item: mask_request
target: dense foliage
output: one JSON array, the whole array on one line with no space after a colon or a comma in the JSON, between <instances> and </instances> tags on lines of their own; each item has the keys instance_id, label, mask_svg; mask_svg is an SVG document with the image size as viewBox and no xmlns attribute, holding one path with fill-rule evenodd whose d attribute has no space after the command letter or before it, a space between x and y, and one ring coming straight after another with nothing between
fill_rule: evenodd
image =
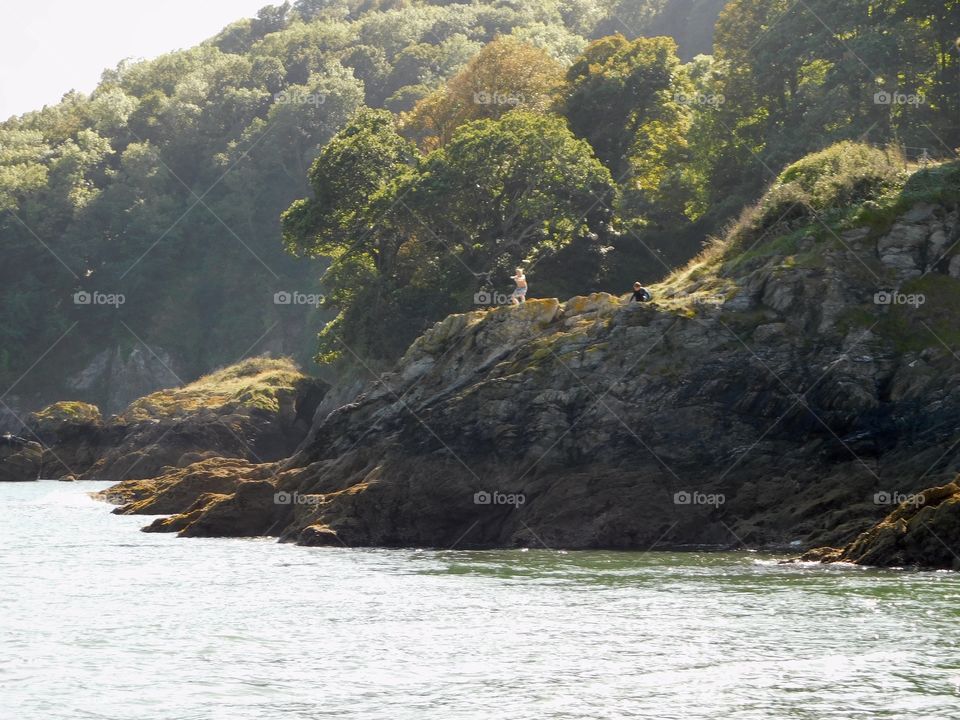
<instances>
[{"instance_id":1,"label":"dense foliage","mask_svg":"<svg viewBox=\"0 0 960 720\"><path fill-rule=\"evenodd\" d=\"M316 199L294 203L284 216L285 241L294 252L334 258L324 277L330 304L341 312L321 333L322 360L339 357L394 358L431 321L472 304L477 290L508 276L519 262L531 264L548 255L562 254L573 242L587 240L593 227L603 222L614 188L608 171L594 156L589 143L575 138L560 117L517 109L497 119L483 119L459 126L446 145L418 158L415 165L410 164L411 147L396 133L388 112L362 111L321 151L310 173ZM555 290L571 292L576 288L559 286Z\"/></svg>"},{"instance_id":2,"label":"dense foliage","mask_svg":"<svg viewBox=\"0 0 960 720\"><path fill-rule=\"evenodd\" d=\"M499 35L503 45L534 55L556 77L598 31L613 6L605 0L484 1L464 4L447 1L301 0L262 9L255 18L235 22L203 45L143 62L125 62L103 74L102 82L90 96L71 91L59 104L0 123L0 231L5 261L0 269L0 385L19 395L41 389L49 398L69 394L100 400L96 387L75 392L56 383L87 368L108 376L111 364L145 342L187 379L250 352L271 350L309 359L326 315L312 305L274 305L274 292L310 298L323 291L317 281L328 260L300 261L285 253L279 241L279 214L310 189L307 174L318 150L363 105L405 112L432 93ZM658 0L639 32L671 7ZM121 295L124 304L97 306L96 298ZM86 291L94 298L89 305L76 305L73 293ZM689 48L690 53L709 50L708 36ZM512 109L492 102L488 110ZM18 380L42 356L42 363Z\"/></svg>"}]
</instances>

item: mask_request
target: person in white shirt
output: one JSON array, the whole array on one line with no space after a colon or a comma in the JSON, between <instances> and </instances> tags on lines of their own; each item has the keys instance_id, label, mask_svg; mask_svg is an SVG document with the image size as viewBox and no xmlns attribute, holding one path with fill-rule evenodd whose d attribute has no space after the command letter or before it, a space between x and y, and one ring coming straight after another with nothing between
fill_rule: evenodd
<instances>
[{"instance_id":1,"label":"person in white shirt","mask_svg":"<svg viewBox=\"0 0 960 720\"><path fill-rule=\"evenodd\" d=\"M524 272L522 268L518 266L512 279L515 281L517 287L511 297L511 301L513 305L517 305L525 301L526 293L527 295L528 286Z\"/></svg>"}]
</instances>

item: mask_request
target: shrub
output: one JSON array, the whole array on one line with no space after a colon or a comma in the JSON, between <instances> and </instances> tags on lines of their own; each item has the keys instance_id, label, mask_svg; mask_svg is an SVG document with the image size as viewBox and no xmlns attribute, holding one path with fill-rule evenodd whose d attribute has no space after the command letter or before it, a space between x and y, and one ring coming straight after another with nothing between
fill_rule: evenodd
<instances>
[{"instance_id":1,"label":"shrub","mask_svg":"<svg viewBox=\"0 0 960 720\"><path fill-rule=\"evenodd\" d=\"M789 232L814 222L816 217L832 220L852 206L888 197L902 188L906 178L901 157L893 152L851 142L841 142L819 152L809 155L787 167L780 175L758 203L745 209L726 234L731 249L751 246L764 236L774 234L773 230Z\"/></svg>"},{"instance_id":2,"label":"shrub","mask_svg":"<svg viewBox=\"0 0 960 720\"><path fill-rule=\"evenodd\" d=\"M810 204L815 210L822 211L845 207L851 204L874 199L902 185L904 181L904 160L894 152L852 142L841 142L817 153L812 154L787 167L777 179L772 189L777 190L793 184L809 197Z\"/></svg>"}]
</instances>

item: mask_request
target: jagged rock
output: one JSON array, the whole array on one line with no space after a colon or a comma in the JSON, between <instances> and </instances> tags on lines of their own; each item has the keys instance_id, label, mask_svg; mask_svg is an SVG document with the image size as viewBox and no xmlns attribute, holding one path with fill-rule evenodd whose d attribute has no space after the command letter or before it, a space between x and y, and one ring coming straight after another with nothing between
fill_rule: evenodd
<instances>
[{"instance_id":1,"label":"jagged rock","mask_svg":"<svg viewBox=\"0 0 960 720\"><path fill-rule=\"evenodd\" d=\"M337 532L325 525L310 525L302 530L298 537L297 543L306 546L333 546L342 545L342 541L338 537Z\"/></svg>"},{"instance_id":2,"label":"jagged rock","mask_svg":"<svg viewBox=\"0 0 960 720\"><path fill-rule=\"evenodd\" d=\"M197 520L209 507L230 497L228 494L202 493L184 512L163 518L159 518L143 528L142 532L181 532Z\"/></svg>"},{"instance_id":3,"label":"jagged rock","mask_svg":"<svg viewBox=\"0 0 960 720\"><path fill-rule=\"evenodd\" d=\"M923 223L935 219L937 206L927 203L917 203L901 217L901 221L905 223Z\"/></svg>"},{"instance_id":4,"label":"jagged rock","mask_svg":"<svg viewBox=\"0 0 960 720\"><path fill-rule=\"evenodd\" d=\"M846 231L841 234L841 237L845 242L857 247L861 241L867 240L871 232L870 228L863 227L861 228L856 228ZM809 250L812 245L808 245L802 249Z\"/></svg>"},{"instance_id":5,"label":"jagged rock","mask_svg":"<svg viewBox=\"0 0 960 720\"><path fill-rule=\"evenodd\" d=\"M220 496L214 495L208 496L208 501L190 521L178 533L183 536L204 536L209 537L269 535L289 509L275 501L276 488L269 480L252 480L238 483L232 494Z\"/></svg>"},{"instance_id":6,"label":"jagged rock","mask_svg":"<svg viewBox=\"0 0 960 720\"><path fill-rule=\"evenodd\" d=\"M242 479L255 476L259 478L270 476L270 466L265 464L253 464L243 459L217 457L194 464L185 468L173 469L155 478L144 480L128 480L94 496L122 506L115 511L119 514L167 514L179 512L193 503L201 496L209 494L231 494Z\"/></svg>"},{"instance_id":7,"label":"jagged rock","mask_svg":"<svg viewBox=\"0 0 960 720\"><path fill-rule=\"evenodd\" d=\"M883 520L864 532L843 548L817 548L806 553L799 559L823 562L847 562L864 565L891 567L904 567L917 566L958 570L960 564L960 485L954 483L927 489L910 496Z\"/></svg>"},{"instance_id":8,"label":"jagged rock","mask_svg":"<svg viewBox=\"0 0 960 720\"><path fill-rule=\"evenodd\" d=\"M786 323L770 323L758 326L754 331L753 336L754 342L761 344L767 344L772 342L785 333L787 327Z\"/></svg>"},{"instance_id":9,"label":"jagged rock","mask_svg":"<svg viewBox=\"0 0 960 720\"><path fill-rule=\"evenodd\" d=\"M896 271L900 280L921 274L925 261L922 253L930 232L928 226L910 224L899 222L893 226L889 233L880 239L877 245L877 249L882 263Z\"/></svg>"},{"instance_id":10,"label":"jagged rock","mask_svg":"<svg viewBox=\"0 0 960 720\"><path fill-rule=\"evenodd\" d=\"M767 284L764 292L762 302L765 305L779 312L786 311L795 302L799 289L798 285L791 282L774 282Z\"/></svg>"},{"instance_id":11,"label":"jagged rock","mask_svg":"<svg viewBox=\"0 0 960 720\"><path fill-rule=\"evenodd\" d=\"M21 437L7 434L0 436L0 482L14 482L33 481L39 479L43 473L43 450L40 444Z\"/></svg>"},{"instance_id":12,"label":"jagged rock","mask_svg":"<svg viewBox=\"0 0 960 720\"><path fill-rule=\"evenodd\" d=\"M29 416L27 423L29 433L45 447L42 475L50 479L64 479L71 476L78 477L92 466L103 449L103 444L107 439L100 410L95 406L83 402L63 401L49 406Z\"/></svg>"},{"instance_id":13,"label":"jagged rock","mask_svg":"<svg viewBox=\"0 0 960 720\"><path fill-rule=\"evenodd\" d=\"M836 548L826 547L813 548L805 553L798 559L803 562L815 562L828 563L841 561L842 555L842 550Z\"/></svg>"},{"instance_id":14,"label":"jagged rock","mask_svg":"<svg viewBox=\"0 0 960 720\"><path fill-rule=\"evenodd\" d=\"M948 248L949 238L946 231L942 225L935 228L928 238L929 248L927 254L931 261L936 261L940 259L944 252Z\"/></svg>"}]
</instances>

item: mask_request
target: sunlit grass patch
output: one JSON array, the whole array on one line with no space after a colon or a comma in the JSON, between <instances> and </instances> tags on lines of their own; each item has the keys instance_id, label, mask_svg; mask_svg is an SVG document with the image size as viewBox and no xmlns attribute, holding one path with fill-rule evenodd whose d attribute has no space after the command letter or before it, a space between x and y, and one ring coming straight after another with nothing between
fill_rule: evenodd
<instances>
[{"instance_id":1,"label":"sunlit grass patch","mask_svg":"<svg viewBox=\"0 0 960 720\"><path fill-rule=\"evenodd\" d=\"M132 403L123 414L124 418L130 420L181 416L205 409L255 408L275 412L279 409L278 393L282 391L293 391L295 383L304 376L290 358L270 358L262 357L248 359L236 364L218 370L182 387L155 392Z\"/></svg>"}]
</instances>

